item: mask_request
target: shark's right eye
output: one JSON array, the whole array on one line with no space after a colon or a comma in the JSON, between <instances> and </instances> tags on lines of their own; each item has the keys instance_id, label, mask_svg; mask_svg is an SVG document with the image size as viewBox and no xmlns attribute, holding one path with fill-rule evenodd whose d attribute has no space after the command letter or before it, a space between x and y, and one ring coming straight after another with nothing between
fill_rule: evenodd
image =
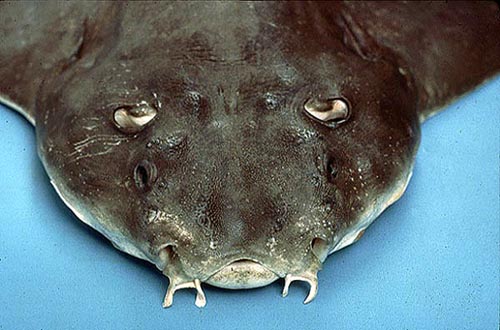
<instances>
[{"instance_id":1,"label":"shark's right eye","mask_svg":"<svg viewBox=\"0 0 500 330\"><path fill-rule=\"evenodd\" d=\"M308 116L313 118L330 127L334 127L339 124L347 120L349 116L350 111L348 102L342 98L330 98L326 99L318 98L310 98L305 102L304 106L304 110Z\"/></svg>"},{"instance_id":2,"label":"shark's right eye","mask_svg":"<svg viewBox=\"0 0 500 330\"><path fill-rule=\"evenodd\" d=\"M114 122L118 129L126 133L137 133L141 131L156 117L157 113L156 109L145 102L142 102L133 106L125 106L117 108L114 112L113 118Z\"/></svg>"},{"instance_id":3,"label":"shark's right eye","mask_svg":"<svg viewBox=\"0 0 500 330\"><path fill-rule=\"evenodd\" d=\"M144 191L150 189L156 180L157 176L157 170L155 164L147 160L144 160L137 164L134 170L134 181L138 189Z\"/></svg>"}]
</instances>

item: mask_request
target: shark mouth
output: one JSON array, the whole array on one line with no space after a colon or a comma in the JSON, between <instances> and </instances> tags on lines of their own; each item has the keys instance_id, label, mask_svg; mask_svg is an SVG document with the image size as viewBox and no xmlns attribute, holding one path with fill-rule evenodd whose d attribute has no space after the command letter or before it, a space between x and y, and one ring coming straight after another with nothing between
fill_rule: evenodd
<instances>
[{"instance_id":1,"label":"shark mouth","mask_svg":"<svg viewBox=\"0 0 500 330\"><path fill-rule=\"evenodd\" d=\"M207 279L206 282L211 285L227 289L250 289L265 286L273 282L279 278L279 276L264 266L257 262L246 259L242 259L233 262L219 270Z\"/></svg>"},{"instance_id":2,"label":"shark mouth","mask_svg":"<svg viewBox=\"0 0 500 330\"><path fill-rule=\"evenodd\" d=\"M211 285L227 289L250 289L265 286L275 281L280 277L275 273L259 263L248 259L242 259L233 262L222 268L207 279L205 282ZM170 282L163 304L164 309L172 306L174 293L180 289L192 288L197 290L195 305L203 308L206 304L206 298L199 279L187 281L177 281L177 278L169 276ZM290 284L294 281L304 281L310 285L310 290L303 304L308 304L316 297L318 290L318 285L317 272L309 272L299 275L286 274L284 286L282 293L283 298L287 296Z\"/></svg>"},{"instance_id":3,"label":"shark mouth","mask_svg":"<svg viewBox=\"0 0 500 330\"><path fill-rule=\"evenodd\" d=\"M284 277L284 284L282 295L285 298L288 294L290 284L294 281L302 281L308 283L310 287L309 292L303 304L311 302L316 297L318 290L318 284L317 273L321 267L321 261L318 259L309 267L298 273L279 275L259 262L249 259L238 259L226 265L208 277L204 282L211 285L227 289L250 289L265 286L283 277ZM169 285L162 306L166 308L172 306L174 295L177 290L190 288L196 290L196 296L195 305L199 307L204 307L206 303L206 297L201 285L202 283L199 278L192 278L183 272L178 257L170 245L160 252L160 258L164 260L164 265L170 265L163 268L163 272L169 279Z\"/></svg>"}]
</instances>

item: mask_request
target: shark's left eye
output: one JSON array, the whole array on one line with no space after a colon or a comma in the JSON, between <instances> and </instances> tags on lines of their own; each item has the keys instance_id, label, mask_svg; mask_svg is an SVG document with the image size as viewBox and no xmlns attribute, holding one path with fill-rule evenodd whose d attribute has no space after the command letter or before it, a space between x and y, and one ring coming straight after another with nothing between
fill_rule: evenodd
<instances>
[{"instance_id":1,"label":"shark's left eye","mask_svg":"<svg viewBox=\"0 0 500 330\"><path fill-rule=\"evenodd\" d=\"M157 169L153 162L146 160L142 160L134 169L134 179L136 186L139 190L143 190L143 191L151 189L153 184L156 180L157 176Z\"/></svg>"},{"instance_id":2,"label":"shark's left eye","mask_svg":"<svg viewBox=\"0 0 500 330\"><path fill-rule=\"evenodd\" d=\"M330 98L326 99L316 98L311 98L306 101L304 105L304 109L307 115L323 123L328 126L333 127L347 120L350 111L348 102L342 98Z\"/></svg>"},{"instance_id":3,"label":"shark's left eye","mask_svg":"<svg viewBox=\"0 0 500 330\"><path fill-rule=\"evenodd\" d=\"M133 106L124 106L116 109L113 116L114 122L117 127L122 131L126 133L137 133L141 131L156 117L157 113L156 109L145 102L143 102Z\"/></svg>"}]
</instances>

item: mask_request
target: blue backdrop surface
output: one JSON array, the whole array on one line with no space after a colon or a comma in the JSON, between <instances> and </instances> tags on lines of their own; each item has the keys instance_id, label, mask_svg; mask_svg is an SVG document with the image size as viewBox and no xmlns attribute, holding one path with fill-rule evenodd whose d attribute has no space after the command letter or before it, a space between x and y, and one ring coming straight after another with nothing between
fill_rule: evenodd
<instances>
[{"instance_id":1,"label":"blue backdrop surface","mask_svg":"<svg viewBox=\"0 0 500 330\"><path fill-rule=\"evenodd\" d=\"M227 291L205 286L208 302L204 309L195 308L193 290L183 290L176 293L174 306L166 311L160 307L168 282L154 267L117 251L101 236L78 221L53 190L36 154L34 129L18 114L4 107L0 109L0 329L315 329L499 329L499 172L500 78L496 78L452 104L446 110L422 125L422 140L413 177L404 196L374 223L359 242L329 257L319 275L319 293L313 304L301 305L308 288L294 283L287 298L280 298L282 280L264 288L242 291Z\"/></svg>"}]
</instances>

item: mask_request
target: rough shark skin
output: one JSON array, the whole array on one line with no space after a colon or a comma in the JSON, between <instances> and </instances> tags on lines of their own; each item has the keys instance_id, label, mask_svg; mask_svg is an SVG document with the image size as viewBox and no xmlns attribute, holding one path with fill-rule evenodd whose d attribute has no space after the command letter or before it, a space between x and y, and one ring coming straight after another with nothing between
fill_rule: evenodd
<instances>
[{"instance_id":1,"label":"rough shark skin","mask_svg":"<svg viewBox=\"0 0 500 330\"><path fill-rule=\"evenodd\" d=\"M500 30L498 6L490 3L431 3L196 3L149 4L115 3L86 4L2 3L0 13L0 74L0 94L3 102L22 113L36 127L39 155L57 192L78 218L106 236L120 250L154 263L171 281L163 306L171 306L176 289L196 288L198 307L206 304L201 282L232 289L258 287L285 277L284 296L292 280L307 281L312 288L305 302L311 301L317 293L317 274L326 256L356 241L373 220L401 196L409 180L419 140L419 125L442 106L500 70L500 44L494 32ZM307 109L312 99L316 105L338 100L348 110L340 120L320 121Z\"/></svg>"}]
</instances>

